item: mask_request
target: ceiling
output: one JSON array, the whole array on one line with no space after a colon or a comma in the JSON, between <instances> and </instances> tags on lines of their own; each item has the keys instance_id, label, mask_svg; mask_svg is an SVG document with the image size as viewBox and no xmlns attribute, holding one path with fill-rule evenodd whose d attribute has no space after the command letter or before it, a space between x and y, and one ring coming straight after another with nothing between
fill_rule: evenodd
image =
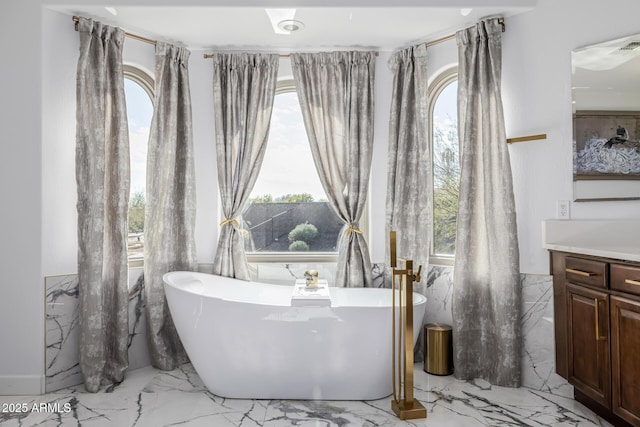
<instances>
[{"instance_id":1,"label":"ceiling","mask_svg":"<svg viewBox=\"0 0 640 427\"><path fill-rule=\"evenodd\" d=\"M504 18L533 9L515 1L513 5L496 5L463 9L459 6L453 7L414 7L305 7L295 9L295 19L304 22L304 29L290 34L276 34L265 8L261 7L143 6L118 6L114 7L92 6L62 6L53 8L62 13L94 18L108 24L118 26L129 32L150 38L179 44L194 50L246 50L280 52L312 50L327 50L339 48L393 50L421 42L437 39L473 24L480 18L499 15Z\"/></svg>"},{"instance_id":2,"label":"ceiling","mask_svg":"<svg viewBox=\"0 0 640 427\"><path fill-rule=\"evenodd\" d=\"M627 91L640 92L640 81L637 77L640 73L640 33L576 50L572 54L572 85L574 90L601 91L615 91L622 92Z\"/></svg>"}]
</instances>

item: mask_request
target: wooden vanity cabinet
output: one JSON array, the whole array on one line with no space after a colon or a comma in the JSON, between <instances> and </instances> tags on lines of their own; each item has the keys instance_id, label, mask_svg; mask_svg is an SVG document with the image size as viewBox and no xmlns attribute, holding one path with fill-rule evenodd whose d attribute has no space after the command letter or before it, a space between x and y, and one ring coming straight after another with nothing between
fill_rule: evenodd
<instances>
[{"instance_id":1,"label":"wooden vanity cabinet","mask_svg":"<svg viewBox=\"0 0 640 427\"><path fill-rule=\"evenodd\" d=\"M556 372L565 378L574 386L575 398L617 426L629 426L640 427L640 263L551 251L551 271L553 275L554 295L554 315L556 346Z\"/></svg>"},{"instance_id":2,"label":"wooden vanity cabinet","mask_svg":"<svg viewBox=\"0 0 640 427\"><path fill-rule=\"evenodd\" d=\"M612 398L612 409L615 414L635 426L640 426L640 302L612 295L610 302L611 322L611 348L612 370L612 388L614 392Z\"/></svg>"},{"instance_id":3,"label":"wooden vanity cabinet","mask_svg":"<svg viewBox=\"0 0 640 427\"><path fill-rule=\"evenodd\" d=\"M610 362L608 297L606 293L571 284L568 283L566 296L567 306L568 367L568 381L595 401L610 409L611 393L611 367Z\"/></svg>"}]
</instances>

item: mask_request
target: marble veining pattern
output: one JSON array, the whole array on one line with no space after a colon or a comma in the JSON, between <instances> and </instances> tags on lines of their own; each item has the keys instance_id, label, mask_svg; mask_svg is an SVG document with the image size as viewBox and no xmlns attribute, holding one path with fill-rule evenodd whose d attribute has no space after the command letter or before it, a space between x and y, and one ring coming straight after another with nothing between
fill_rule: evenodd
<instances>
[{"instance_id":1,"label":"marble veining pattern","mask_svg":"<svg viewBox=\"0 0 640 427\"><path fill-rule=\"evenodd\" d=\"M45 391L50 392L62 388L83 383L79 365L78 292L78 276L74 274L61 276L50 276L45 278L46 330L46 347L45 351L46 365L46 374ZM146 336L146 323L144 312L143 288L144 284L142 267L129 270L130 291L129 302L129 369L135 369L150 365L150 360Z\"/></svg>"},{"instance_id":2,"label":"marble veining pattern","mask_svg":"<svg viewBox=\"0 0 640 427\"><path fill-rule=\"evenodd\" d=\"M526 387L567 397L573 396L573 389L565 380L554 373L553 319L552 276L521 274L523 312L522 325L524 340L522 359L522 384ZM77 275L47 277L45 282L47 310L46 317L46 358L47 368L46 391L50 391L82 383L78 364L77 295ZM129 354L130 370L150 365L145 329L142 269L130 269L130 329ZM451 267L431 266L423 276L424 294L428 297L424 323L438 322L451 324L451 298L453 290L453 271ZM298 278L302 278L306 269L319 269L320 276L330 278L335 274L335 265L323 263L303 263L277 264L251 264L254 279L268 283L291 284ZM372 270L375 287L390 287L390 270L382 263L373 263ZM423 345L420 339L416 348L416 360L420 362ZM209 272L209 264L201 264L199 270Z\"/></svg>"},{"instance_id":3,"label":"marble veining pattern","mask_svg":"<svg viewBox=\"0 0 640 427\"><path fill-rule=\"evenodd\" d=\"M146 318L144 312L144 272L143 268L129 269L129 334L128 349L129 369L137 369L151 364L151 361L146 333Z\"/></svg>"},{"instance_id":4,"label":"marble veining pattern","mask_svg":"<svg viewBox=\"0 0 640 427\"><path fill-rule=\"evenodd\" d=\"M65 275L63 276L54 276L45 278L45 288L46 316L45 320L46 330L45 334L46 344L45 354L46 364L46 390L49 391L77 384L82 382L77 353L79 332L78 325L78 275Z\"/></svg>"},{"instance_id":5,"label":"marble veining pattern","mask_svg":"<svg viewBox=\"0 0 640 427\"><path fill-rule=\"evenodd\" d=\"M552 276L546 275L523 275L521 276L522 296L522 308L521 327L524 341L522 351L522 385L535 389L568 397L573 397L573 387L555 373L555 359L553 309L553 291Z\"/></svg>"},{"instance_id":6,"label":"marble veining pattern","mask_svg":"<svg viewBox=\"0 0 640 427\"><path fill-rule=\"evenodd\" d=\"M425 315L425 323L433 323L437 322L452 325L451 303L453 288L453 269L450 267L434 266L430 266L426 275L426 288L425 295L427 298L427 307Z\"/></svg>"},{"instance_id":7,"label":"marble veining pattern","mask_svg":"<svg viewBox=\"0 0 640 427\"><path fill-rule=\"evenodd\" d=\"M386 287L387 280L386 273L386 268L385 264L381 263L372 263L372 279L373 287L378 288L382 288Z\"/></svg>"},{"instance_id":8,"label":"marble veining pattern","mask_svg":"<svg viewBox=\"0 0 640 427\"><path fill-rule=\"evenodd\" d=\"M546 275L521 274L522 300L522 309L521 326L524 340L522 350L522 385L529 388L552 393L567 397L573 397L573 388L561 377L555 374L555 362L553 312L553 295L552 276ZM425 315L425 323L437 322L451 324L452 320L451 303L453 288L453 271L451 267L432 266L427 270L426 281L427 308Z\"/></svg>"},{"instance_id":9,"label":"marble veining pattern","mask_svg":"<svg viewBox=\"0 0 640 427\"><path fill-rule=\"evenodd\" d=\"M492 386L484 381L459 381L451 376L441 377L426 374L419 363L415 368L415 397L427 407L427 419L402 421L395 417L390 409L390 397L373 401L312 401L227 399L214 395L207 391L190 364L186 364L173 371L164 372L150 367L129 371L121 384L103 388L96 394L85 393L83 386L77 386L35 397L15 396L0 396L0 407L17 404L29 409L24 412L8 411L0 412L0 427L26 426L137 426L141 427L180 426L259 426L277 427L292 426L427 426L431 427L518 426L611 426L581 404L559 395L525 388L513 389Z\"/></svg>"}]
</instances>

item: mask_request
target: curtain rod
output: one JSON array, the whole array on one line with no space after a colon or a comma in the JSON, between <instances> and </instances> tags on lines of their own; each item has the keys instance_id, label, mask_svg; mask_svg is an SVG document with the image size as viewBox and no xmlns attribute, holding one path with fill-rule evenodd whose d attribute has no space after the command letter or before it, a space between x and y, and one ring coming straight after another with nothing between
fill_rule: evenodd
<instances>
[{"instance_id":1,"label":"curtain rod","mask_svg":"<svg viewBox=\"0 0 640 427\"><path fill-rule=\"evenodd\" d=\"M429 42L425 42L425 45L428 47L450 40L455 38L456 34L455 33L437 39ZM502 27L502 32L506 32L506 28L505 23L503 17L498 18L498 22ZM205 53L203 58L208 59L213 58L216 54L209 54ZM282 54L278 56L281 58L289 58L291 54ZM378 56L378 52L375 52L375 55Z\"/></svg>"},{"instance_id":2,"label":"curtain rod","mask_svg":"<svg viewBox=\"0 0 640 427\"><path fill-rule=\"evenodd\" d=\"M209 59L213 58L216 54L214 53L207 53L203 54L203 56L205 59ZM279 58L290 58L291 54L278 54ZM377 56L379 55L379 52L375 51L377 52L374 52L374 55Z\"/></svg>"},{"instance_id":3,"label":"curtain rod","mask_svg":"<svg viewBox=\"0 0 640 427\"><path fill-rule=\"evenodd\" d=\"M428 47L447 41L455 38L456 34L454 33L429 42L425 42L426 46ZM502 18L498 18L498 22L502 27L502 32L505 32L506 28L504 20L504 18L500 17Z\"/></svg>"},{"instance_id":4,"label":"curtain rod","mask_svg":"<svg viewBox=\"0 0 640 427\"><path fill-rule=\"evenodd\" d=\"M140 41L151 44L155 46L157 43L157 41L152 39L147 38L131 33L125 32L125 36ZM429 42L425 42L427 47L435 45L452 39L456 37L455 33ZM78 31L79 17L77 16L73 16L72 19L75 24L75 30ZM499 18L498 21L502 27L502 32L505 32L506 29L504 21L504 18ZM213 58L216 54L208 54L206 53L203 55L205 59L209 59ZM278 56L281 58L289 58L291 54L282 54ZM379 53L375 51L375 56L379 56Z\"/></svg>"},{"instance_id":5,"label":"curtain rod","mask_svg":"<svg viewBox=\"0 0 640 427\"><path fill-rule=\"evenodd\" d=\"M156 45L158 41L144 37L131 33L125 32L125 36L140 41L154 45ZM75 30L78 31L79 20L79 16L73 16L72 19L75 24ZM216 54L209 54L205 53L203 58L208 59L213 58ZM289 58L291 54L280 54L279 57L282 58ZM374 52L375 56L377 56L380 54L378 52Z\"/></svg>"},{"instance_id":6,"label":"curtain rod","mask_svg":"<svg viewBox=\"0 0 640 427\"><path fill-rule=\"evenodd\" d=\"M511 138L507 139L507 143L511 144L512 143L529 141L533 140L546 139L547 135L545 134L539 134L537 135L533 135L515 138ZM157 41L134 34L125 32L125 36L140 41L154 45L156 45ZM427 47L447 41L456 37L456 33L425 43ZM79 17L73 15L72 19L75 24L75 31L78 31ZM499 18L498 21L502 26L502 32L505 32L505 27L504 18ZM216 54L207 54L205 53L203 58L208 59L213 58ZM279 58L289 58L291 54L280 54ZM379 56L379 52L374 52L375 56Z\"/></svg>"},{"instance_id":7,"label":"curtain rod","mask_svg":"<svg viewBox=\"0 0 640 427\"><path fill-rule=\"evenodd\" d=\"M133 39L147 43L155 46L157 43L157 41L152 39L147 38L134 34L126 32L125 31L125 36L126 36ZM75 24L75 31L78 31L79 20L79 16L73 16L72 19Z\"/></svg>"}]
</instances>

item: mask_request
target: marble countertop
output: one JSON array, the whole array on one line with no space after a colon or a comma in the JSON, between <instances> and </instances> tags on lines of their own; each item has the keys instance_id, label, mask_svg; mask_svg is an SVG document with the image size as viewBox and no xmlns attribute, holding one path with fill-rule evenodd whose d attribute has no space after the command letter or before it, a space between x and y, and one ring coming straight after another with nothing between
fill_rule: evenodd
<instances>
[{"instance_id":1,"label":"marble countertop","mask_svg":"<svg viewBox=\"0 0 640 427\"><path fill-rule=\"evenodd\" d=\"M543 235L543 247L547 249L624 260L640 262L640 220L545 220L542 227Z\"/></svg>"}]
</instances>

